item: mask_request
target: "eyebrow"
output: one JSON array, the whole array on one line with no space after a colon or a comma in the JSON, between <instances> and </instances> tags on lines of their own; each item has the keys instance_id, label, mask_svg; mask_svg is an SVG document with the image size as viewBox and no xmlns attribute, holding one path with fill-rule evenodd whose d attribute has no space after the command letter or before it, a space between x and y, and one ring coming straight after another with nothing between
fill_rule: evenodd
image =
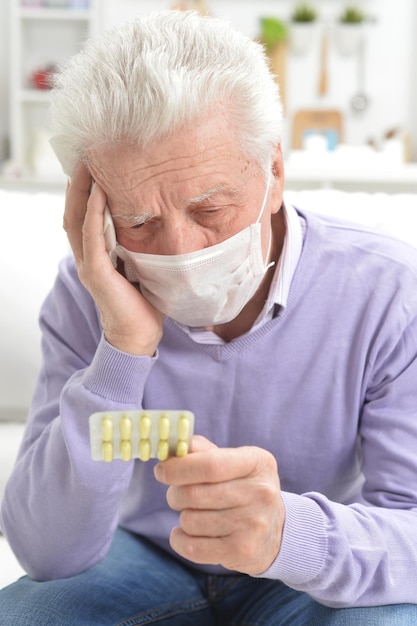
<instances>
[{"instance_id":1,"label":"eyebrow","mask_svg":"<svg viewBox=\"0 0 417 626\"><path fill-rule=\"evenodd\" d=\"M211 198L215 195L219 193L225 192L229 195L236 195L238 192L238 190L225 185L218 185L202 193L197 196L190 198L186 201L186 204L189 205L199 204Z\"/></svg>"},{"instance_id":2,"label":"eyebrow","mask_svg":"<svg viewBox=\"0 0 417 626\"><path fill-rule=\"evenodd\" d=\"M198 205L219 193L225 193L233 196L237 194L238 190L225 185L218 185L203 192L197 196L189 198L184 202L188 206ZM112 218L117 218L128 222L135 225L141 225L154 218L154 214L149 211L138 214L128 214L128 215L117 213L112 213Z\"/></svg>"},{"instance_id":3,"label":"eyebrow","mask_svg":"<svg viewBox=\"0 0 417 626\"><path fill-rule=\"evenodd\" d=\"M141 225L154 217L154 214L150 212L144 212L139 215L135 214L131 214L127 215L118 213L113 213L112 216L113 220L115 218L129 222L135 225Z\"/></svg>"}]
</instances>

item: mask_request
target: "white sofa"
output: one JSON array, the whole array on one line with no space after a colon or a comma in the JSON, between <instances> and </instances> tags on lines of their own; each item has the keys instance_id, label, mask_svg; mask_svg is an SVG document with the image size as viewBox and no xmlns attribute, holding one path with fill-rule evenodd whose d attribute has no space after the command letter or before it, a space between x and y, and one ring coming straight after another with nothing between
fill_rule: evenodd
<instances>
[{"instance_id":1,"label":"white sofa","mask_svg":"<svg viewBox=\"0 0 417 626\"><path fill-rule=\"evenodd\" d=\"M5 483L10 472L19 446L40 359L40 335L37 319L41 304L53 282L59 260L68 252L67 238L62 228L63 194L13 192L0 189L0 213L2 240L0 248L1 279L0 284L0 501L2 497ZM0 588L13 581L23 572L11 552L4 538L0 536Z\"/></svg>"},{"instance_id":2,"label":"white sofa","mask_svg":"<svg viewBox=\"0 0 417 626\"><path fill-rule=\"evenodd\" d=\"M39 309L43 300L53 283L59 261L68 251L68 243L62 227L63 194L13 192L0 189L0 212L2 239L0 250L0 264L2 271L0 288L0 500L17 452L40 360L40 335L37 323ZM407 194L388 195L328 190L286 192L286 199L299 207L329 213L384 229L417 247L417 195ZM13 556L4 538L0 538L0 588L17 578L22 571Z\"/></svg>"}]
</instances>

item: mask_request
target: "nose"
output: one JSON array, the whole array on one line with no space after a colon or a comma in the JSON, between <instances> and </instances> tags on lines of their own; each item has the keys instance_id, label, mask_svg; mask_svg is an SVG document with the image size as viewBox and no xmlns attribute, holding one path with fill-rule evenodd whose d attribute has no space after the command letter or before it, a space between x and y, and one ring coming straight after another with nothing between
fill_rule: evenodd
<instances>
[{"instance_id":1,"label":"nose","mask_svg":"<svg viewBox=\"0 0 417 626\"><path fill-rule=\"evenodd\" d=\"M169 255L178 255L193 252L205 246L204 245L197 233L197 229L186 220L178 220L174 223L165 224L164 227L160 244L160 254Z\"/></svg>"}]
</instances>

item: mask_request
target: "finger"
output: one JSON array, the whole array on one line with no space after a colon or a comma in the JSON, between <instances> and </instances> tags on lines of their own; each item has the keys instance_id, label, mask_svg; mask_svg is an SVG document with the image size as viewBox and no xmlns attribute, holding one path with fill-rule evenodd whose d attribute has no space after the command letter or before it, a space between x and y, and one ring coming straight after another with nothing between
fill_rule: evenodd
<instances>
[{"instance_id":1,"label":"finger","mask_svg":"<svg viewBox=\"0 0 417 626\"><path fill-rule=\"evenodd\" d=\"M178 511L182 511L186 509L193 510L218 510L231 509L245 505L251 498L252 481L249 485L247 480L243 479L217 483L206 483L194 485L172 486L168 488L166 496L168 505L174 510Z\"/></svg>"},{"instance_id":2,"label":"finger","mask_svg":"<svg viewBox=\"0 0 417 626\"><path fill-rule=\"evenodd\" d=\"M224 511L216 510L199 511L189 510L183 511L180 516L180 527L189 537L225 537L233 533L244 532L243 526L246 522L239 507L238 509Z\"/></svg>"},{"instance_id":3,"label":"finger","mask_svg":"<svg viewBox=\"0 0 417 626\"><path fill-rule=\"evenodd\" d=\"M192 453L197 453L217 448L217 446L206 438L200 435L194 435L192 439L191 448ZM155 466L154 471L155 478L159 481L165 483L165 474L164 465L169 461L165 461ZM180 459L184 461L184 458Z\"/></svg>"},{"instance_id":4,"label":"finger","mask_svg":"<svg viewBox=\"0 0 417 626\"><path fill-rule=\"evenodd\" d=\"M218 565L225 561L225 539L221 537L191 537L180 528L174 527L171 532L170 537L170 545L175 552L186 559L197 564L203 564Z\"/></svg>"},{"instance_id":5,"label":"finger","mask_svg":"<svg viewBox=\"0 0 417 626\"><path fill-rule=\"evenodd\" d=\"M215 483L208 483L177 486L169 486L166 495L167 503L173 510L178 511L192 510L196 511L245 509L247 511L265 510L269 507L275 507L280 498L280 483L278 473L254 475L230 481Z\"/></svg>"},{"instance_id":6,"label":"finger","mask_svg":"<svg viewBox=\"0 0 417 626\"><path fill-rule=\"evenodd\" d=\"M251 575L258 575L267 569L272 564L280 549L282 533L275 525L267 535L253 532L241 528L236 532L232 532L217 536L203 535L193 536L185 532L182 528L174 527L171 532L169 541L173 550L184 558L197 564L221 565L226 568Z\"/></svg>"},{"instance_id":7,"label":"finger","mask_svg":"<svg viewBox=\"0 0 417 626\"><path fill-rule=\"evenodd\" d=\"M201 452L203 451L218 448L215 444L206 438L200 435L194 435L192 440L192 444L191 448L192 452Z\"/></svg>"},{"instance_id":8,"label":"finger","mask_svg":"<svg viewBox=\"0 0 417 626\"><path fill-rule=\"evenodd\" d=\"M83 255L82 229L83 227L92 180L88 169L81 163L74 173L73 177L67 184L65 208L63 219L63 226L65 230L75 258L77 262L82 261Z\"/></svg>"},{"instance_id":9,"label":"finger","mask_svg":"<svg viewBox=\"0 0 417 626\"><path fill-rule=\"evenodd\" d=\"M275 463L273 457L267 452L255 447L242 447L238 448L216 448L194 453L182 458L173 457L155 467L155 478L165 484L178 486L205 483L215 483L228 481L249 476L251 473L261 471L267 461L264 457L268 457L268 464Z\"/></svg>"},{"instance_id":10,"label":"finger","mask_svg":"<svg viewBox=\"0 0 417 626\"><path fill-rule=\"evenodd\" d=\"M106 249L104 235L104 215L107 199L103 190L94 182L91 193L88 199L87 208L83 225L83 257L86 264L91 266L97 261L101 264L104 258L107 262L109 259Z\"/></svg>"}]
</instances>

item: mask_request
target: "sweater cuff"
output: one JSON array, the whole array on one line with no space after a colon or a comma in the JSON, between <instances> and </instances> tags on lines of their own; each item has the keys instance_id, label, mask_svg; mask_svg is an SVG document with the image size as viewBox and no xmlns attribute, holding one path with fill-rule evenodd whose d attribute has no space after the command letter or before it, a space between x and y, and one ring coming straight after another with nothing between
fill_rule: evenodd
<instances>
[{"instance_id":1,"label":"sweater cuff","mask_svg":"<svg viewBox=\"0 0 417 626\"><path fill-rule=\"evenodd\" d=\"M157 358L157 354L153 357L132 355L118 350L109 344L103 335L90 365L85 371L82 384L92 393L118 403L137 405L141 403L145 382L154 363Z\"/></svg>"},{"instance_id":2,"label":"sweater cuff","mask_svg":"<svg viewBox=\"0 0 417 626\"><path fill-rule=\"evenodd\" d=\"M257 577L261 578L278 579L290 586L304 585L312 580L320 573L326 562L328 549L328 537L326 529L326 518L319 505L312 499L306 496L283 492L282 496L286 513L283 536L280 550L275 560L267 570Z\"/></svg>"}]
</instances>

